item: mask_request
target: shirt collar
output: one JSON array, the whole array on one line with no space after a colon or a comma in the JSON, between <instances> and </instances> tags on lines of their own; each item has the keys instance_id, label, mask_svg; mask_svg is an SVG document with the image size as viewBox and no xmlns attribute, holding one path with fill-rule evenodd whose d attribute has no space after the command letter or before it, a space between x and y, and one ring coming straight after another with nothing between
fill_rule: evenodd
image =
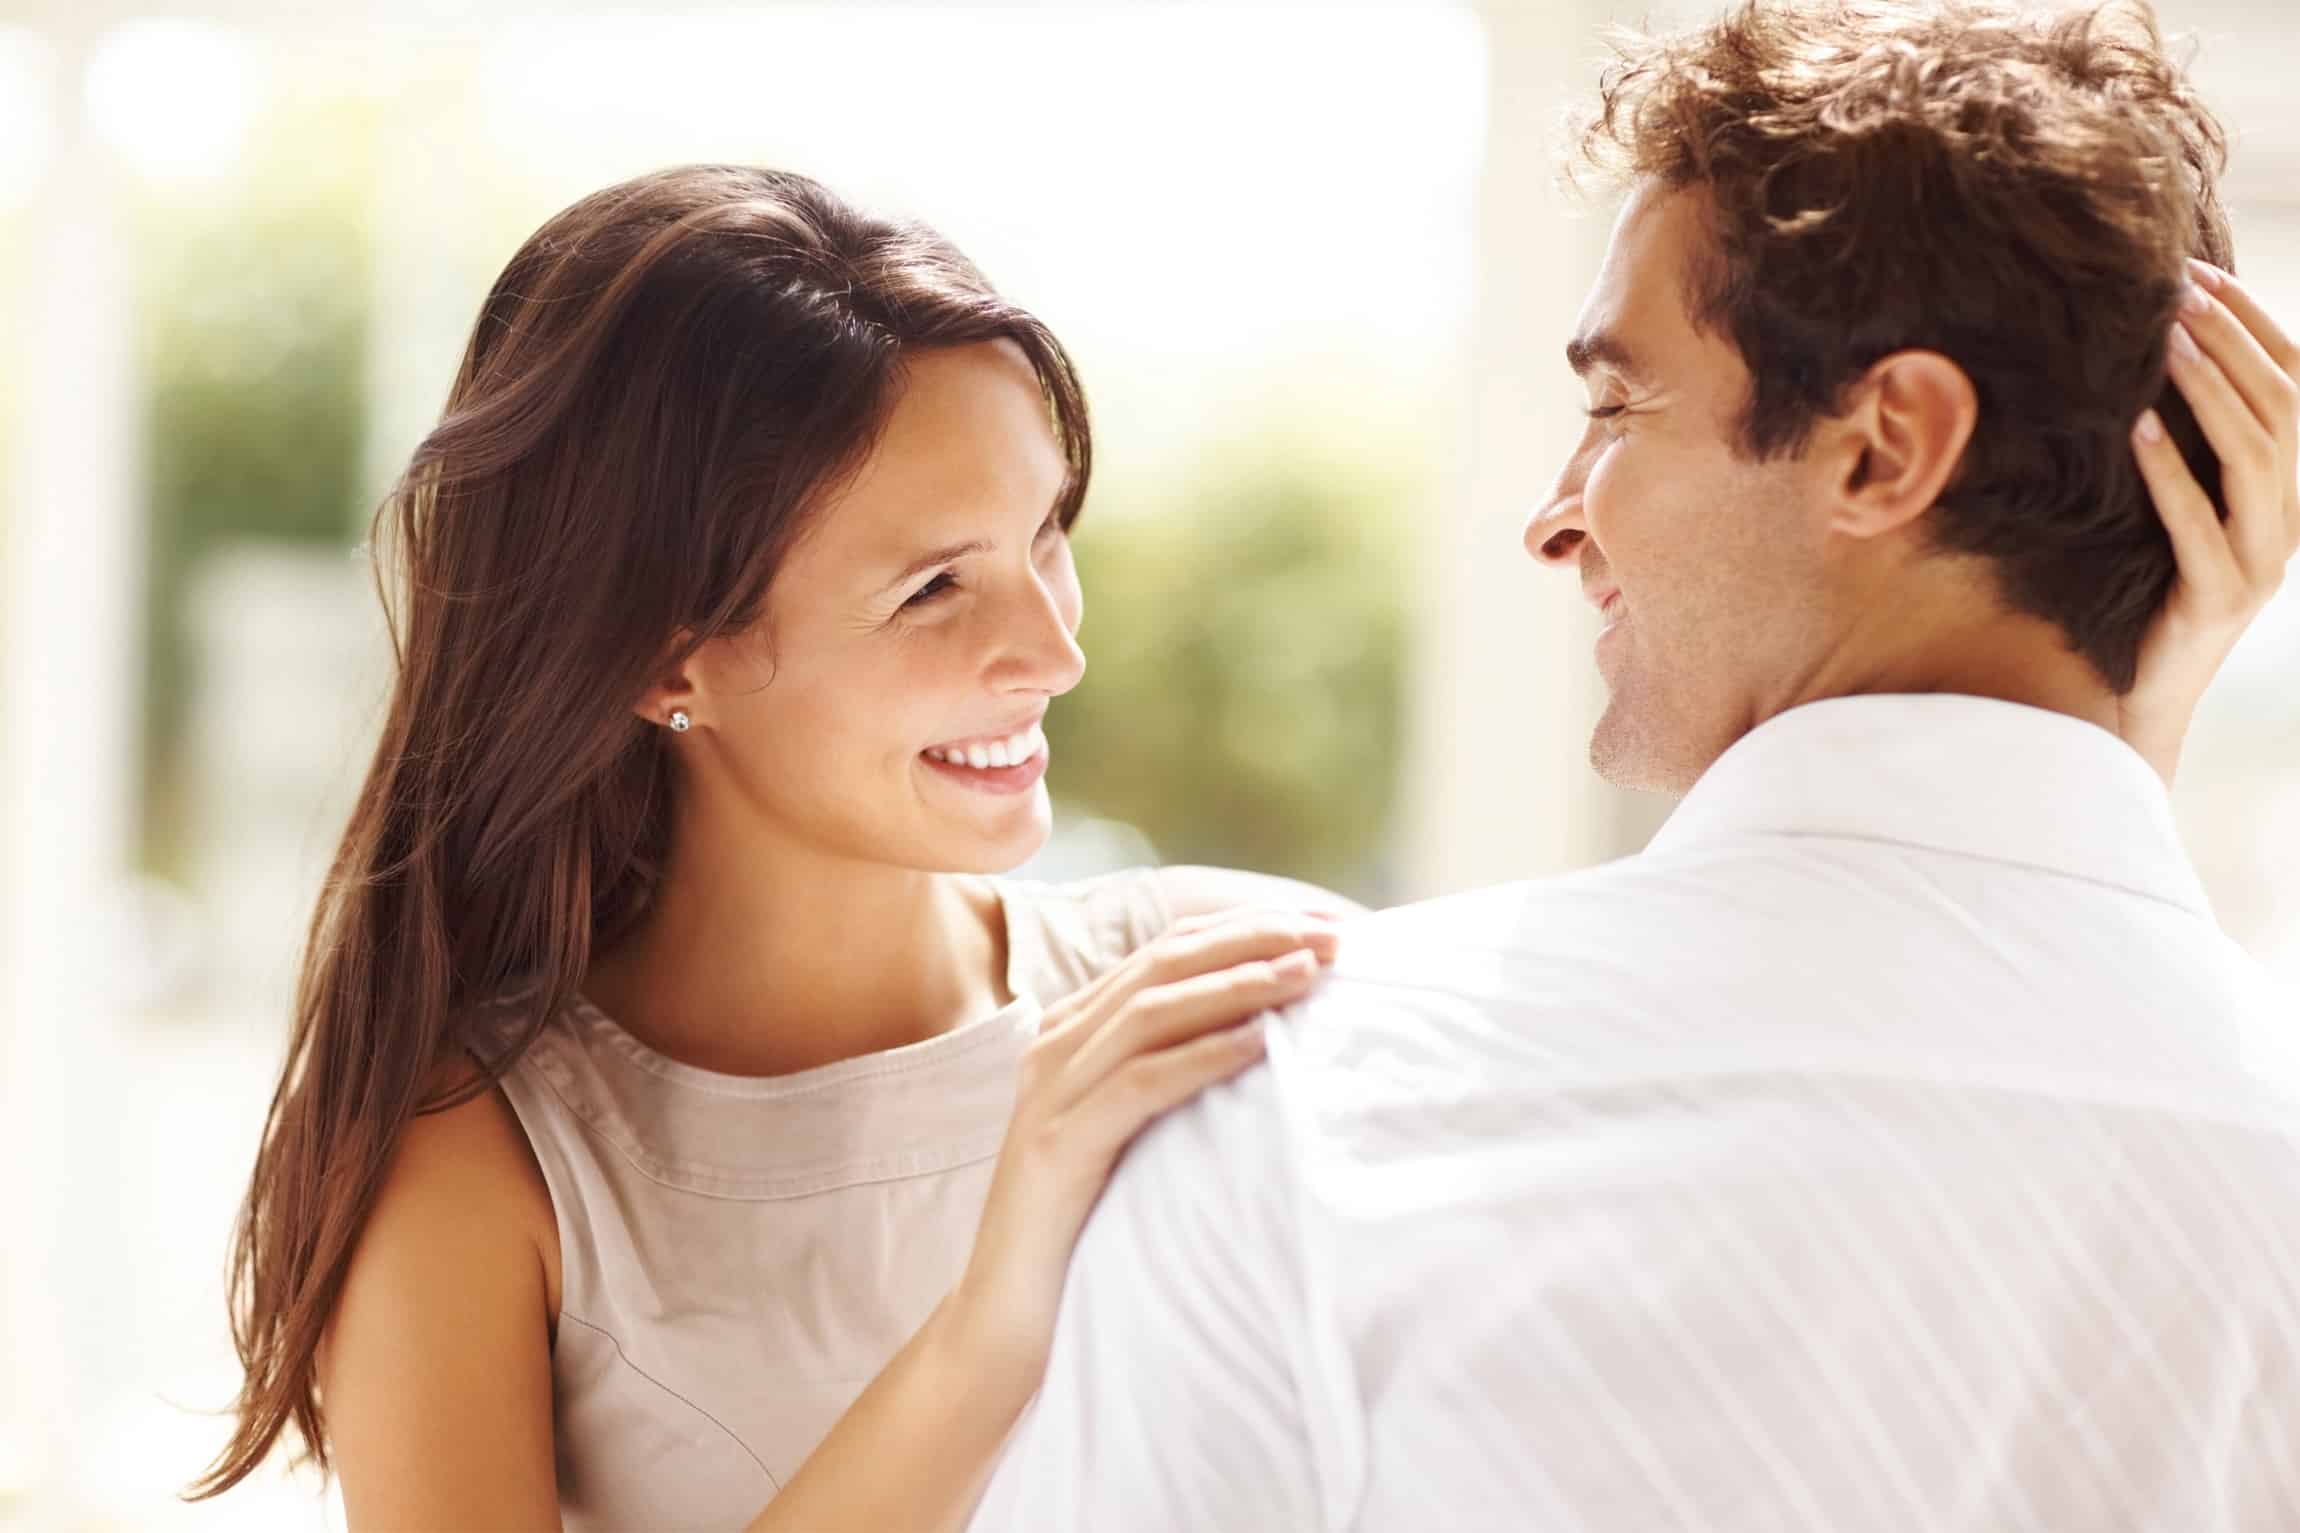
<instances>
[{"instance_id":1,"label":"shirt collar","mask_svg":"<svg viewBox=\"0 0 2300 1533\"><path fill-rule=\"evenodd\" d=\"M2210 918L2209 902L2179 840L2164 784L2142 758L2113 733L2070 716L2010 702L1961 694L1847 696L1801 705L1758 725L1717 759L1651 841L1649 851L1674 850L1747 834L1821 835L1894 842L2056 871L2156 898Z\"/></svg>"}]
</instances>

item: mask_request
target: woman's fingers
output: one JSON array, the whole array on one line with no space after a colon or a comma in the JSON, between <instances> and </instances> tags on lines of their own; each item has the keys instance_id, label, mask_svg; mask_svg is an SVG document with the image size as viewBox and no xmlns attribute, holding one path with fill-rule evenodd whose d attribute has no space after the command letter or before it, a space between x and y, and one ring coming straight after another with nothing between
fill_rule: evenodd
<instances>
[{"instance_id":1,"label":"woman's fingers","mask_svg":"<svg viewBox=\"0 0 2300 1533\"><path fill-rule=\"evenodd\" d=\"M1113 1016L1132 995L1144 989L1252 961L1273 959L1306 947L1323 961L1331 961L1337 940L1331 924L1301 913L1243 913L1185 930L1178 927L1141 948L1118 967L1048 1012L1039 1040L1047 1052L1065 1058Z\"/></svg>"},{"instance_id":2,"label":"woman's fingers","mask_svg":"<svg viewBox=\"0 0 2300 1533\"><path fill-rule=\"evenodd\" d=\"M2192 259L2189 263L2191 277L2228 308L2277 364L2289 374L2300 372L2300 345L2289 338L2271 315L2233 274L2203 261Z\"/></svg>"},{"instance_id":3,"label":"woman's fingers","mask_svg":"<svg viewBox=\"0 0 2300 1533\"><path fill-rule=\"evenodd\" d=\"M1237 1074L1262 1057L1266 1047L1260 1020L1227 1027L1175 1046L1129 1060L1098 1089L1068 1110L1063 1135L1103 1165L1110 1164L1149 1123L1215 1084Z\"/></svg>"},{"instance_id":4,"label":"woman's fingers","mask_svg":"<svg viewBox=\"0 0 2300 1533\"><path fill-rule=\"evenodd\" d=\"M2282 506L2268 483L2274 466L2275 444L2267 427L2250 411L2218 364L2202 353L2192 332L2178 323L2171 334L2169 374L2190 407L2220 465L2223 498L2226 504L2225 537L2242 569L2249 572L2262 563L2269 548L2283 542Z\"/></svg>"},{"instance_id":5,"label":"woman's fingers","mask_svg":"<svg viewBox=\"0 0 2300 1533\"><path fill-rule=\"evenodd\" d=\"M2229 604L2241 585L2241 570L2213 502L2192 473L2154 410L2145 412L2132 437L2136 460L2154 505L2169 534L2176 560L2179 587L2209 609Z\"/></svg>"},{"instance_id":6,"label":"woman's fingers","mask_svg":"<svg viewBox=\"0 0 2300 1533\"><path fill-rule=\"evenodd\" d=\"M2177 580L2144 637L2133 686L2119 701L2120 732L2170 781L2196 704L2246 627L2277 591L2300 540L2300 352L2233 277L2200 263L2191 263L2198 289L2187 294L2168 342L2168 371L2219 461L2219 494L2209 498L2165 433L2157 411L2145 411L2131 434L2135 459L2176 554Z\"/></svg>"},{"instance_id":7,"label":"woman's fingers","mask_svg":"<svg viewBox=\"0 0 2300 1533\"><path fill-rule=\"evenodd\" d=\"M2294 483L2278 428L2253 410L2218 361L2203 352L2197 333L2184 322L2174 326L2170 348L2170 372L2219 461L2227 514L2226 536L2247 578L2272 585L2289 559L2291 516L2285 500L2300 490Z\"/></svg>"},{"instance_id":8,"label":"woman's fingers","mask_svg":"<svg viewBox=\"0 0 2300 1533\"><path fill-rule=\"evenodd\" d=\"M2192 295L2187 315L2201 350L2222 370L2271 439L2271 503L2257 507L2252 530L2261 540L2252 548L2256 556L2274 559L2278 569L2300 543L2300 346L2296 346L2235 277L2205 263L2191 262L2191 270L2203 292L2201 303ZM2240 545L2247 529L2237 528Z\"/></svg>"},{"instance_id":9,"label":"woman's fingers","mask_svg":"<svg viewBox=\"0 0 2300 1533\"><path fill-rule=\"evenodd\" d=\"M1223 910L1184 917L1177 920L1161 935L1178 936L1201 932L1237 922L1240 914L1238 910Z\"/></svg>"},{"instance_id":10,"label":"woman's fingers","mask_svg":"<svg viewBox=\"0 0 2300 1533\"><path fill-rule=\"evenodd\" d=\"M1318 956L1306 947L1270 959L1256 959L1144 989L1134 994L1120 1012L1082 1043L1063 1068L1053 1104L1058 1111L1121 1076L1134 1061L1174 1048L1215 1030L1231 1027L1266 1009L1286 1004L1309 992L1322 970Z\"/></svg>"},{"instance_id":11,"label":"woman's fingers","mask_svg":"<svg viewBox=\"0 0 2300 1533\"><path fill-rule=\"evenodd\" d=\"M1041 1024L1041 1037L1076 1030L1082 1022L1088 1029L1114 1007L1117 998L1144 983L1147 966L1164 950L1172 948L1178 939L1226 927L1240 928L1240 911L1224 911L1182 918L1124 961L1048 1007Z\"/></svg>"},{"instance_id":12,"label":"woman's fingers","mask_svg":"<svg viewBox=\"0 0 2300 1533\"><path fill-rule=\"evenodd\" d=\"M2178 317L2205 354L2220 368L2252 413L2271 433L2292 408L2295 387L2286 362L2281 362L2261 336L2252 330L2238 313L2201 281L2191 285Z\"/></svg>"}]
</instances>

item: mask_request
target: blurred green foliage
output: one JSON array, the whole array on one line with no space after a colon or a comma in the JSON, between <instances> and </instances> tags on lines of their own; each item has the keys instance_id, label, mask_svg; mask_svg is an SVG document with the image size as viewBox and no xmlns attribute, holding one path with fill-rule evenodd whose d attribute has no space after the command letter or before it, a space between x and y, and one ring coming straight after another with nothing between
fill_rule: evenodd
<instances>
[{"instance_id":1,"label":"blurred green foliage","mask_svg":"<svg viewBox=\"0 0 2300 1533\"><path fill-rule=\"evenodd\" d=\"M258 127L245 162L231 181L189 188L143 187L135 210L147 413L150 536L146 646L144 857L157 871L180 872L181 737L195 679L184 603L190 576L206 553L240 538L342 547L362 524L369 237L365 198L372 136L356 108L305 105Z\"/></svg>"},{"instance_id":2,"label":"blurred green foliage","mask_svg":"<svg viewBox=\"0 0 2300 1533\"><path fill-rule=\"evenodd\" d=\"M1361 448L1342 456L1311 434L1274 429L1237 442L1172 480L1101 493L1080 526L1075 549L1085 596L1086 679L1050 712L1047 725L1064 799L1142 828L1165 860L1239 866L1312 880L1361 897L1380 897L1400 770L1408 669L1410 562L1404 508L1424 500L1413 454L1397 454L1371 469Z\"/></svg>"}]
</instances>

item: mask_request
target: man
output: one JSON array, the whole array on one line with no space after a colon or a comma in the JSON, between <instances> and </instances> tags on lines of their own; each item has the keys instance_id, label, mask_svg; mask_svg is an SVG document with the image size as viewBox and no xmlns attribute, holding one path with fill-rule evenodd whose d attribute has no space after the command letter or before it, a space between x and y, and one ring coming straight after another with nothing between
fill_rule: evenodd
<instances>
[{"instance_id":1,"label":"man","mask_svg":"<svg viewBox=\"0 0 2300 1533\"><path fill-rule=\"evenodd\" d=\"M2186 718L2151 736L2140 716L2163 695L2139 659L2217 578L2271 585L2300 530L2294 350L2231 278L2183 291L2183 256L2228 257L2213 185L2220 140L2141 14L2030 21L1969 7L1752 5L1693 35L1638 44L1608 77L1588 143L1623 166L1632 187L1567 355L1588 386L1592 425L1526 534L1606 615L1595 658L1611 692L1591 753L1610 779L1687 795L1645 854L1582 874L1407 907L1351 926L1331 984L1270 1026L1269 1062L1139 1142L1080 1242L1045 1386L984 1496L976 1528L1088 1530L2180 1530L2300 1528L2300 1106L2243 1068L2245 1031L2280 1024L2263 979L2218 931L2176 838L2161 781L2117 729L2166 754Z\"/></svg>"}]
</instances>

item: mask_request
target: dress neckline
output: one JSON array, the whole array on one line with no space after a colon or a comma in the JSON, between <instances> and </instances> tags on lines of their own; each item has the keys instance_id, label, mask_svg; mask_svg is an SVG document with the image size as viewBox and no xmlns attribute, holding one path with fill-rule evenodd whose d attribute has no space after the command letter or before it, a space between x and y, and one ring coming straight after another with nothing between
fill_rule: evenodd
<instances>
[{"instance_id":1,"label":"dress neckline","mask_svg":"<svg viewBox=\"0 0 2300 1533\"><path fill-rule=\"evenodd\" d=\"M930 1067L1005 1036L1025 1014L1035 1021L1041 1003L1023 980L1033 969L1038 935L1025 918L1019 889L1006 878L984 879L996 899L1005 933L1004 990L1011 998L1004 1006L936 1035L889 1049L877 1050L801 1070L770 1075L750 1075L714 1070L677 1060L639 1039L579 990L569 1006L568 1020L588 1041L605 1045L613 1054L655 1079L718 1096L772 1100L803 1096L857 1080L890 1076Z\"/></svg>"}]
</instances>

